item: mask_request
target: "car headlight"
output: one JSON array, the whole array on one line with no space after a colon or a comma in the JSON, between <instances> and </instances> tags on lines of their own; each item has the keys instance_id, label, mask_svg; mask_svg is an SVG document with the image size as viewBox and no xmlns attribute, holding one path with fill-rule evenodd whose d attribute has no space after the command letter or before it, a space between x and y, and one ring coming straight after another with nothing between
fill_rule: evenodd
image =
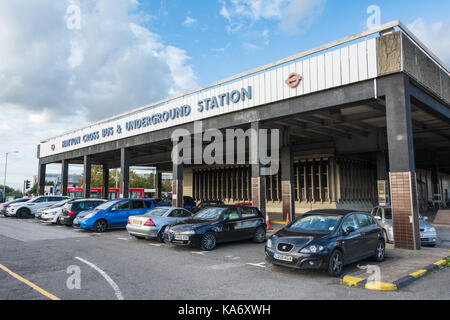
<instances>
[{"instance_id":1,"label":"car headlight","mask_svg":"<svg viewBox=\"0 0 450 320\"><path fill-rule=\"evenodd\" d=\"M195 231L191 230L187 231L185 231L178 234L182 235L194 235L195 233Z\"/></svg>"},{"instance_id":2,"label":"car headlight","mask_svg":"<svg viewBox=\"0 0 450 320\"><path fill-rule=\"evenodd\" d=\"M306 247L299 251L302 253L315 253L322 252L325 248L322 246L311 245L311 246Z\"/></svg>"},{"instance_id":3,"label":"car headlight","mask_svg":"<svg viewBox=\"0 0 450 320\"><path fill-rule=\"evenodd\" d=\"M81 218L88 219L89 219L95 216L95 213L91 213L87 215Z\"/></svg>"},{"instance_id":4,"label":"car headlight","mask_svg":"<svg viewBox=\"0 0 450 320\"><path fill-rule=\"evenodd\" d=\"M266 243L266 245L268 248L272 248L272 240L270 239L268 239Z\"/></svg>"}]
</instances>

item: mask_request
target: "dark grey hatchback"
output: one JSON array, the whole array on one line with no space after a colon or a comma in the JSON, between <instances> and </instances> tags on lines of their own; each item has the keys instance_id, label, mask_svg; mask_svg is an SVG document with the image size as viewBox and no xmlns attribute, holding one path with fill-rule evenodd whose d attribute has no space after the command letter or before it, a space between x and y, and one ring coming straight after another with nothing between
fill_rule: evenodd
<instances>
[{"instance_id":1,"label":"dark grey hatchback","mask_svg":"<svg viewBox=\"0 0 450 320\"><path fill-rule=\"evenodd\" d=\"M278 265L299 269L327 270L330 275L337 277L342 274L344 266L367 258L372 257L379 262L383 261L385 257L385 240L381 229L370 215L350 210L319 210L308 212L294 221L271 237L267 242L265 247L266 261Z\"/></svg>"}]
</instances>

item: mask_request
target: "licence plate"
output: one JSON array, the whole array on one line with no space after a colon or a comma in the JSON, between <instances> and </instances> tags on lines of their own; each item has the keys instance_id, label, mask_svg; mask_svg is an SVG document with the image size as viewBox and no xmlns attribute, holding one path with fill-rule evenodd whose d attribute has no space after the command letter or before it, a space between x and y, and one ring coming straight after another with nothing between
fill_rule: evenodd
<instances>
[{"instance_id":1,"label":"licence plate","mask_svg":"<svg viewBox=\"0 0 450 320\"><path fill-rule=\"evenodd\" d=\"M60 216L60 220L63 221L66 219L62 217L61 218Z\"/></svg>"},{"instance_id":2,"label":"licence plate","mask_svg":"<svg viewBox=\"0 0 450 320\"><path fill-rule=\"evenodd\" d=\"M185 235L175 235L175 240L184 241L188 241L189 239L189 237Z\"/></svg>"},{"instance_id":3,"label":"licence plate","mask_svg":"<svg viewBox=\"0 0 450 320\"><path fill-rule=\"evenodd\" d=\"M142 221L138 220L134 220L133 223L134 225L138 225L141 226L142 225Z\"/></svg>"},{"instance_id":4,"label":"licence plate","mask_svg":"<svg viewBox=\"0 0 450 320\"><path fill-rule=\"evenodd\" d=\"M293 262L293 257L291 256L283 255L275 253L274 254L274 259L288 262Z\"/></svg>"}]
</instances>

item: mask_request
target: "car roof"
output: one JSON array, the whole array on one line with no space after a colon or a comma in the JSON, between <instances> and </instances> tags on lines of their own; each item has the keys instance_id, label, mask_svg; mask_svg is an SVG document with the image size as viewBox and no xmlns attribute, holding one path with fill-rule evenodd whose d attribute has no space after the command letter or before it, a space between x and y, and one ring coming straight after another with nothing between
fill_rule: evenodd
<instances>
[{"instance_id":1,"label":"car roof","mask_svg":"<svg viewBox=\"0 0 450 320\"><path fill-rule=\"evenodd\" d=\"M89 199L75 199L71 201L72 203L77 202L81 202L96 201L107 201L103 199L95 199L91 198Z\"/></svg>"},{"instance_id":2,"label":"car roof","mask_svg":"<svg viewBox=\"0 0 450 320\"><path fill-rule=\"evenodd\" d=\"M363 212L355 210L343 209L317 209L319 210L315 210L304 213L308 215L313 215L324 214L333 215L344 216L350 213L363 213Z\"/></svg>"}]
</instances>

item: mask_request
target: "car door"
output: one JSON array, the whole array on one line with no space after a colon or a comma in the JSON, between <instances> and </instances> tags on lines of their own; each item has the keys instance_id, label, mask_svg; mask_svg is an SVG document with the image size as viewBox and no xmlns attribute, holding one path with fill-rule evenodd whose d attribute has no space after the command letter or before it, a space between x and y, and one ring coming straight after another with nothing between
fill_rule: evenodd
<instances>
[{"instance_id":1,"label":"car door","mask_svg":"<svg viewBox=\"0 0 450 320\"><path fill-rule=\"evenodd\" d=\"M218 233L218 241L224 242L227 241L232 241L241 239L240 231L242 222L242 217L240 211L238 207L232 207L227 209L223 215L221 223L221 232Z\"/></svg>"},{"instance_id":2,"label":"car door","mask_svg":"<svg viewBox=\"0 0 450 320\"><path fill-rule=\"evenodd\" d=\"M107 216L108 218L108 224L112 227L114 228L119 227L126 226L131 208L131 201L127 200L124 200L119 202L113 206Z\"/></svg>"},{"instance_id":3,"label":"car door","mask_svg":"<svg viewBox=\"0 0 450 320\"><path fill-rule=\"evenodd\" d=\"M378 238L379 230L373 219L369 216L365 214L361 213L356 214L360 227L359 232L360 230L362 238L361 243L361 250L363 250L365 256L373 255L377 242Z\"/></svg>"},{"instance_id":4,"label":"car door","mask_svg":"<svg viewBox=\"0 0 450 320\"><path fill-rule=\"evenodd\" d=\"M261 224L261 220L262 218L259 214L256 208L250 207L242 207L241 210L242 220L240 225L239 228L240 237L244 239L248 238L252 238L254 236L257 226L258 228Z\"/></svg>"},{"instance_id":5,"label":"car door","mask_svg":"<svg viewBox=\"0 0 450 320\"><path fill-rule=\"evenodd\" d=\"M359 224L357 218L355 214L350 214L349 216L345 217L343 221L341 226L340 231L342 235L342 245L344 249L344 259L345 263L350 263L355 261L359 259L363 255L362 251L360 247L362 243L362 236L359 230ZM351 232L347 234L346 233L348 227L353 227L355 231Z\"/></svg>"}]
</instances>

